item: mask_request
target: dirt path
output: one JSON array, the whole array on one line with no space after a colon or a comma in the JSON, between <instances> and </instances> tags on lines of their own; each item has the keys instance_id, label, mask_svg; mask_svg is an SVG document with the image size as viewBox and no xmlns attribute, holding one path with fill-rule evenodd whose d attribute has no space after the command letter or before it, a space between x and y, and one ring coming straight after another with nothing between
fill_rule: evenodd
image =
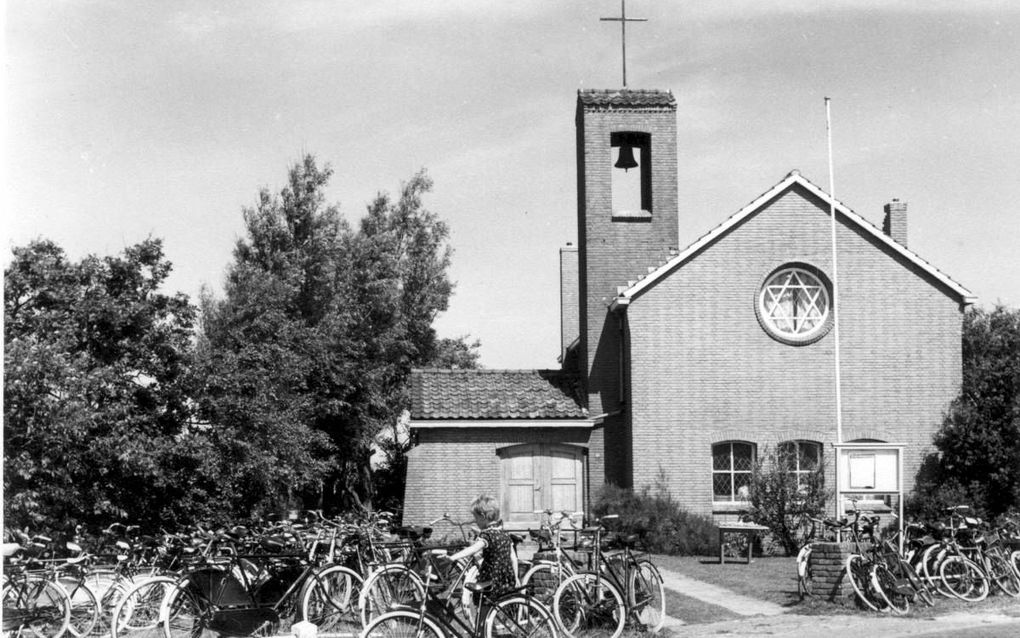
<instances>
[{"instance_id":1,"label":"dirt path","mask_svg":"<svg viewBox=\"0 0 1020 638\"><path fill-rule=\"evenodd\" d=\"M666 589L726 609L744 618L709 623L691 624L667 615L663 634L668 638L681 638L711 636L767 636L773 638L793 637L878 636L885 638L925 638L968 636L1013 638L1020 635L1020 601L1001 609L963 611L939 615L912 616L905 618L881 614L802 615L776 604L741 595L726 588L698 580L670 570L660 569Z\"/></svg>"},{"instance_id":2,"label":"dirt path","mask_svg":"<svg viewBox=\"0 0 1020 638\"><path fill-rule=\"evenodd\" d=\"M786 613L786 609L777 604L737 594L731 590L686 576L670 570L660 569L665 587L678 593L722 607L742 616L771 616Z\"/></svg>"},{"instance_id":3,"label":"dirt path","mask_svg":"<svg viewBox=\"0 0 1020 638\"><path fill-rule=\"evenodd\" d=\"M1020 618L1000 612L968 613L961 612L937 617L911 618L871 615L806 616L791 613L696 625L671 625L666 630L670 638L688 638L708 636L727 636L785 638L783 637L830 638L837 636L880 636L884 638L914 638L944 636L1010 637L1020 635Z\"/></svg>"}]
</instances>

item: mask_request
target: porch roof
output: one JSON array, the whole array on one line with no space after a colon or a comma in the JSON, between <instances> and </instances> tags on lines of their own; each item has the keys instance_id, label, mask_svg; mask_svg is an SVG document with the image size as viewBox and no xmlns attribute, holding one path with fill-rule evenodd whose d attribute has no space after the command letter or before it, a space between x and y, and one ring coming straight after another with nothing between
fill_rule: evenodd
<instances>
[{"instance_id":1,"label":"porch roof","mask_svg":"<svg viewBox=\"0 0 1020 638\"><path fill-rule=\"evenodd\" d=\"M411 414L412 426L416 422L438 420L514 420L537 421L586 419L588 415L581 401L580 375L556 370L474 370L418 369L411 372Z\"/></svg>"}]
</instances>

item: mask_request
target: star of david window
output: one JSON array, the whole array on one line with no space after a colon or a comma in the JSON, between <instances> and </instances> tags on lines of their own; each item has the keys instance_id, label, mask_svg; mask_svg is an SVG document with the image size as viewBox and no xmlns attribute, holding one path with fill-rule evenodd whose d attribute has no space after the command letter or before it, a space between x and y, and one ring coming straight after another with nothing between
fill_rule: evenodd
<instances>
[{"instance_id":1,"label":"star of david window","mask_svg":"<svg viewBox=\"0 0 1020 638\"><path fill-rule=\"evenodd\" d=\"M804 344L813 342L822 337L828 331L831 306L828 284L816 270L797 265L784 267L770 275L763 285L759 294L757 309L759 320L768 333L779 341L792 344Z\"/></svg>"}]
</instances>

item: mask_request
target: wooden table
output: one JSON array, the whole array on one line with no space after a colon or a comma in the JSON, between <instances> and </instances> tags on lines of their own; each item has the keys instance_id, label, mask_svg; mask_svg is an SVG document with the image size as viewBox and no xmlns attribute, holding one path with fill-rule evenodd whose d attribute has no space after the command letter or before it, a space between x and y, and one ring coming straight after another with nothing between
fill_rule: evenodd
<instances>
[{"instance_id":1,"label":"wooden table","mask_svg":"<svg viewBox=\"0 0 1020 638\"><path fill-rule=\"evenodd\" d=\"M768 527L752 523L724 523L718 525L719 534L720 556L720 564L725 564L725 557L724 534L729 533L735 533L743 535L748 539L747 564L752 563L753 542L758 533L769 529Z\"/></svg>"}]
</instances>

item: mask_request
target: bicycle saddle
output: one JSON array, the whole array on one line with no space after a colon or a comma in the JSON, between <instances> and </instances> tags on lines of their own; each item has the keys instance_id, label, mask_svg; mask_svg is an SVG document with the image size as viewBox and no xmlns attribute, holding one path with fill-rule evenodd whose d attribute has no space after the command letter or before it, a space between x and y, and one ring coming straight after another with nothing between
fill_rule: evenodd
<instances>
[{"instance_id":1,"label":"bicycle saddle","mask_svg":"<svg viewBox=\"0 0 1020 638\"><path fill-rule=\"evenodd\" d=\"M433 529L429 527L413 526L403 526L394 528L391 532L399 537L411 540L417 540L430 537Z\"/></svg>"},{"instance_id":2,"label":"bicycle saddle","mask_svg":"<svg viewBox=\"0 0 1020 638\"><path fill-rule=\"evenodd\" d=\"M551 535L549 531L545 530L541 530L529 529L528 532L531 537L536 540L543 542L551 542Z\"/></svg>"}]
</instances>

